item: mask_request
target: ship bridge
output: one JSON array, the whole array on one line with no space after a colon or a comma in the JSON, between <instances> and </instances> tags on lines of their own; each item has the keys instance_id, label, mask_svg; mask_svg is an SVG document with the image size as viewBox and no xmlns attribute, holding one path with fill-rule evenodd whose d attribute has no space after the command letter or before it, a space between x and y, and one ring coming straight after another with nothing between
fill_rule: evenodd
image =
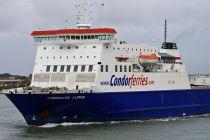
<instances>
[{"instance_id":1,"label":"ship bridge","mask_svg":"<svg viewBox=\"0 0 210 140\"><path fill-rule=\"evenodd\" d=\"M111 28L89 28L87 29L66 29L52 30L34 31L30 34L34 37L34 41L39 44L46 44L51 43L49 44L67 45L73 45L83 43L92 43L96 42L101 43L109 43L113 42L114 36L117 33L115 29Z\"/></svg>"}]
</instances>

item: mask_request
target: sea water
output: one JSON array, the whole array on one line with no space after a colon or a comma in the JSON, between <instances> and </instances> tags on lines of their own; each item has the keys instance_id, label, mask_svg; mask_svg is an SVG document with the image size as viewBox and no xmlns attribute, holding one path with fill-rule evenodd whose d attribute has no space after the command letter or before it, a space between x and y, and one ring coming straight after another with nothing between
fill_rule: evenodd
<instances>
[{"instance_id":1,"label":"sea water","mask_svg":"<svg viewBox=\"0 0 210 140\"><path fill-rule=\"evenodd\" d=\"M4 95L0 95L0 140L39 140L37 139L46 140L108 140L169 140L210 140L210 116L208 115L194 117L180 118L171 118L159 120L139 121L140 120L133 121L117 122L95 123L73 123L51 124L47 124L43 126L39 127L28 127L25 122L24 119L18 111L12 104Z\"/></svg>"}]
</instances>

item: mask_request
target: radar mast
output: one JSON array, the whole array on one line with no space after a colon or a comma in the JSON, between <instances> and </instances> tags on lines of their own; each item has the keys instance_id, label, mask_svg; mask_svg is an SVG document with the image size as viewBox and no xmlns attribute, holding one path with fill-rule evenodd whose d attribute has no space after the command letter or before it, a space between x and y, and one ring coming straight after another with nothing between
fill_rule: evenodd
<instances>
[{"instance_id":1,"label":"radar mast","mask_svg":"<svg viewBox=\"0 0 210 140\"><path fill-rule=\"evenodd\" d=\"M99 5L99 3L89 0L79 0L75 1L75 8L76 8L78 12L77 11L76 18L77 20L76 25L78 28L85 29L91 28L92 24L91 26L90 22L93 18L93 15L95 11L94 12L94 7L97 5Z\"/></svg>"}]
</instances>

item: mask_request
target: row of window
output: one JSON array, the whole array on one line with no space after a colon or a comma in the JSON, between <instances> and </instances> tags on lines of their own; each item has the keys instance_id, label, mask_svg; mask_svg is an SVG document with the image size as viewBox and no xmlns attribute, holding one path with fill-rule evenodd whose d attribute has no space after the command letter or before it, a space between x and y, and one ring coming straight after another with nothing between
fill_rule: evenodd
<instances>
[{"instance_id":1,"label":"row of window","mask_svg":"<svg viewBox=\"0 0 210 140\"><path fill-rule=\"evenodd\" d=\"M83 72L87 71L86 70L87 67L88 72L92 72L93 70L93 65L87 65L89 66L83 65L82 64L79 70L79 65L66 65L68 66L64 65L58 66L56 65L52 66L48 65L47 67L46 65L46 72L51 72L51 68L52 70L52 72L72 72L70 71L75 72L80 72L78 71Z\"/></svg>"},{"instance_id":2,"label":"row of window","mask_svg":"<svg viewBox=\"0 0 210 140\"><path fill-rule=\"evenodd\" d=\"M130 64L129 66L125 65L124 66L122 65L117 66L119 65L115 65L115 72L132 72L132 66Z\"/></svg>"},{"instance_id":3,"label":"row of window","mask_svg":"<svg viewBox=\"0 0 210 140\"><path fill-rule=\"evenodd\" d=\"M107 65L101 65L100 70L101 68L101 72L108 72L109 66Z\"/></svg>"},{"instance_id":4,"label":"row of window","mask_svg":"<svg viewBox=\"0 0 210 140\"><path fill-rule=\"evenodd\" d=\"M83 65L82 64L79 68L79 65L63 65L59 66L55 65L53 66L47 65L46 68L46 72L51 72L51 68L52 70L52 72L72 72L70 71L75 72L85 72L87 68L88 73L89 72L92 72L93 70L93 65L87 65L89 66ZM129 66L125 65L115 65L115 72L132 72L132 67L130 64ZM109 72L109 65L100 65L100 71L103 72Z\"/></svg>"},{"instance_id":5,"label":"row of window","mask_svg":"<svg viewBox=\"0 0 210 140\"><path fill-rule=\"evenodd\" d=\"M57 36L41 37L34 37L34 41L36 42L49 41L64 40L62 41L73 40L88 40L92 39L107 40L112 40L114 36L112 35L64 35L66 36L62 35L64 36Z\"/></svg>"},{"instance_id":6,"label":"row of window","mask_svg":"<svg viewBox=\"0 0 210 140\"><path fill-rule=\"evenodd\" d=\"M77 46L73 47L76 49L79 49L79 47ZM97 48L95 47L97 46L92 46L93 49ZM66 47L67 49L71 49L71 47ZM47 50L47 48L45 47L42 49ZM60 49L63 49L65 47L60 47ZM55 47L51 48L54 49L54 48ZM86 49L86 46L85 47Z\"/></svg>"},{"instance_id":7,"label":"row of window","mask_svg":"<svg viewBox=\"0 0 210 140\"><path fill-rule=\"evenodd\" d=\"M86 56L86 57L81 56L78 58L82 58L80 59L85 58L92 58L90 56ZM67 59L71 58L68 56L66 56L66 60ZM60 56L59 58L62 59L64 57ZM54 57L53 55L53 59L56 59L55 55ZM75 56L71 57L74 58L75 60L76 56ZM96 58L96 56L91 56L94 58ZM43 59L43 57L40 57L40 59ZM45 57L48 59L49 59L49 57Z\"/></svg>"},{"instance_id":8,"label":"row of window","mask_svg":"<svg viewBox=\"0 0 210 140\"><path fill-rule=\"evenodd\" d=\"M115 48L114 46L113 50L125 50L130 51L128 50L135 51L142 51L147 52L145 51L150 52L156 52L158 50L153 49L155 50L151 49L152 50L148 49L144 49L132 48Z\"/></svg>"},{"instance_id":9,"label":"row of window","mask_svg":"<svg viewBox=\"0 0 210 140\"><path fill-rule=\"evenodd\" d=\"M126 50L130 51L128 50L135 51L142 51L147 52L145 51L150 52L155 52L158 50L153 49L155 50L151 49L152 50L148 49L144 49L132 48L117 48L113 47L113 50ZM80 48L77 46L73 48L78 49ZM92 46L93 49L97 48L95 47L97 46ZM71 47L66 47L67 49L71 49ZM60 47L60 49L63 49L65 47ZM45 50L48 48L44 47L44 51ZM87 48L86 45L85 48ZM108 46L105 47L108 48ZM54 49L54 48L55 47L51 48ZM89 48L89 47L88 46L88 48Z\"/></svg>"},{"instance_id":10,"label":"row of window","mask_svg":"<svg viewBox=\"0 0 210 140\"><path fill-rule=\"evenodd\" d=\"M115 65L115 72L132 72L132 67L130 64L129 66L125 65L124 66L122 65L117 66L119 65ZM108 72L109 70L109 66L107 65L101 65L100 70L102 72Z\"/></svg>"}]
</instances>

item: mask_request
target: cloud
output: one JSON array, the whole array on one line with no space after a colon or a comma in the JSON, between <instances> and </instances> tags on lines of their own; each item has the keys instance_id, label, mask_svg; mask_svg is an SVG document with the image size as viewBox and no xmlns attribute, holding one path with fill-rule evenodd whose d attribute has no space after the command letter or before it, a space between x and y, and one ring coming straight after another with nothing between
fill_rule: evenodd
<instances>
[{"instance_id":1,"label":"cloud","mask_svg":"<svg viewBox=\"0 0 210 140\"><path fill-rule=\"evenodd\" d=\"M105 0L102 2L106 5L103 7L98 6L96 10L96 16L93 22L92 22L94 26L99 27L103 26L114 27L119 31L117 36L119 40L126 40L131 43L151 42L154 38L157 42L156 43L157 47L160 47L163 40L163 31L164 19L168 19L168 40L176 41L178 43L183 59L191 73L210 73L210 67L202 61L210 60L210 42L209 38L210 34L210 0L204 0L200 1L196 0L148 0L132 0L128 1L116 0ZM33 45L32 38L30 35L31 32L40 28L45 29L53 29L64 28L66 19L68 19L69 27L74 27L76 21L75 16L74 0L61 0L57 1L47 0L23 0L19 1L15 0L2 0L0 3L0 20L1 18L0 27L0 64L1 66L0 73L4 72L19 73L31 73L33 70L34 61L36 52L36 49ZM95 0L100 4L103 0Z\"/></svg>"}]
</instances>

